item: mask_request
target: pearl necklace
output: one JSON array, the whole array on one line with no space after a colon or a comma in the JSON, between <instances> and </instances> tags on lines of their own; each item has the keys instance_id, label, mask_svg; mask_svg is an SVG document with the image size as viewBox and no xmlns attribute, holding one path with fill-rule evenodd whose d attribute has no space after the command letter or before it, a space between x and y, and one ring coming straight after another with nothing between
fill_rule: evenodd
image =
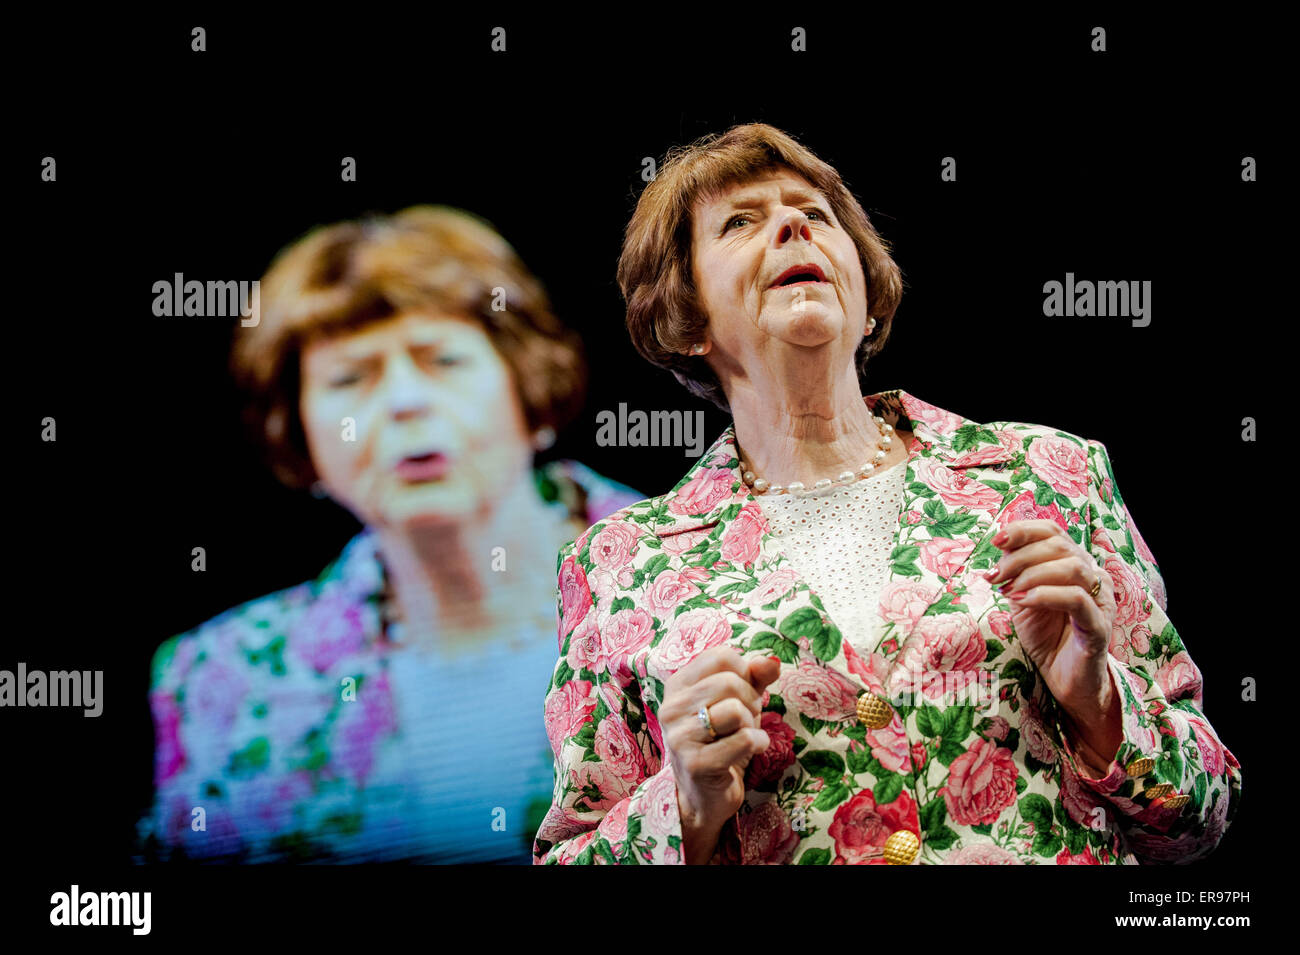
<instances>
[{"instance_id":1,"label":"pearl necklace","mask_svg":"<svg viewBox=\"0 0 1300 955\"><path fill-rule=\"evenodd\" d=\"M872 415L873 419L882 435L877 444L877 450L872 460L861 466L857 472L846 470L833 480L826 478L816 481L811 490L817 491L836 486L845 486L870 477L875 471L877 464L888 456L888 450L892 444L893 426L885 422L882 416ZM801 482L796 481L784 486L777 484L771 484L766 480L757 476L742 459L740 465L743 482L758 494L780 495L785 493L796 494L806 493L805 485Z\"/></svg>"}]
</instances>

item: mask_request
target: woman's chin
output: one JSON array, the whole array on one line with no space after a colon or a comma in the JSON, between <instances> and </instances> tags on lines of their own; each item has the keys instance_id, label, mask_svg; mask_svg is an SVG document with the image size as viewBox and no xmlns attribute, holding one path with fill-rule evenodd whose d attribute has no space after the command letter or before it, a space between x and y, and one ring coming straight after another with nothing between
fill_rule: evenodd
<instances>
[{"instance_id":1,"label":"woman's chin","mask_svg":"<svg viewBox=\"0 0 1300 955\"><path fill-rule=\"evenodd\" d=\"M425 482L397 487L386 496L381 506L385 523L393 527L428 528L461 523L473 514L479 505L478 495L469 494L468 489L438 482Z\"/></svg>"},{"instance_id":2,"label":"woman's chin","mask_svg":"<svg viewBox=\"0 0 1300 955\"><path fill-rule=\"evenodd\" d=\"M785 324L776 337L793 346L812 348L823 346L837 341L841 336L840 324L836 322L801 317Z\"/></svg>"}]
</instances>

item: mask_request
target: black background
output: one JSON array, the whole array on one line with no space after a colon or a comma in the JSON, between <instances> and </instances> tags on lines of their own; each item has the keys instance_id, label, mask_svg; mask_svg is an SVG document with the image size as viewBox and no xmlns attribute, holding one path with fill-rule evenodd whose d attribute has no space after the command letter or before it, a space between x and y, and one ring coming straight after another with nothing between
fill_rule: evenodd
<instances>
[{"instance_id":1,"label":"black background","mask_svg":"<svg viewBox=\"0 0 1300 955\"><path fill-rule=\"evenodd\" d=\"M888 346L869 368L865 391L899 388L971 419L1041 422L1106 443L1124 499L1166 576L1170 616L1205 677L1205 713L1243 766L1244 802L1219 851L1171 885L1258 889L1279 812L1276 724L1283 696L1270 594L1284 583L1275 540L1289 532L1286 484L1269 483L1280 467L1279 386L1289 367L1293 303L1281 301L1284 158L1276 24L1260 20L1145 22L1107 12L1044 17L787 13L775 18L738 7L735 16L681 20L640 7L580 22L568 14L485 12L278 21L205 12L132 21L47 18L14 31L10 51L21 58L5 172L17 208L10 233L9 461L13 530L8 590L17 613L0 656L0 668L105 670L104 715L57 709L1 711L9 850L42 872L24 921L45 921L48 893L98 871L102 888L163 886L166 872L128 868L134 823L151 799L152 729L146 700L149 658L159 642L237 603L314 576L358 527L338 506L279 488L242 436L225 362L235 320L154 318L152 282L172 278L259 278L274 253L315 225L426 202L466 207L494 223L547 285L559 316L585 336L592 368L588 408L554 450L651 495L669 489L692 462L677 449L596 447L595 413L608 408L705 410L709 443L728 420L633 352L614 275L623 228L640 192L642 159L738 122L767 121L791 133L840 170L902 266L907 285ZM1043 318L1042 284L1070 271L1079 279L1152 281L1152 320ZM1097 931L1121 908L1118 893L1095 902ZM222 881L229 893L267 880L248 871ZM507 26L509 53L489 52L492 26ZM809 53L789 52L790 28L807 27ZM1089 51L1091 26L1108 27L1108 52ZM208 53L190 52L189 29L206 26ZM340 182L341 157L357 158L358 182ZM1242 156L1258 160L1259 182L1241 182ZM208 572L190 571L191 547L207 548ZM44 156L58 159L58 182L39 181ZM939 180L942 157L957 158L957 182ZM58 442L39 440L43 417L57 419ZM1258 420L1259 442L1240 440L1245 416ZM1258 702L1240 699L1245 676L1258 680Z\"/></svg>"}]
</instances>

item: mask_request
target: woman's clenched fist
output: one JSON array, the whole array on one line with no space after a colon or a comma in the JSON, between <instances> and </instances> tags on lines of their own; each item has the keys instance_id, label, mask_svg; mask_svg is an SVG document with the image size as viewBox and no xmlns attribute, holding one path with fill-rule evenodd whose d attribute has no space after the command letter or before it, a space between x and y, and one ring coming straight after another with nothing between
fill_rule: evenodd
<instances>
[{"instance_id":1,"label":"woman's clenched fist","mask_svg":"<svg viewBox=\"0 0 1300 955\"><path fill-rule=\"evenodd\" d=\"M664 698L658 713L669 760L674 769L683 835L682 851L686 864L704 864L711 858L723 825L741 806L745 794L744 771L752 756L765 750L771 740L760 727L762 693L780 674L780 662L775 656L746 662L733 646L710 647L671 676L665 684ZM713 731L712 737L698 713L705 708Z\"/></svg>"}]
</instances>

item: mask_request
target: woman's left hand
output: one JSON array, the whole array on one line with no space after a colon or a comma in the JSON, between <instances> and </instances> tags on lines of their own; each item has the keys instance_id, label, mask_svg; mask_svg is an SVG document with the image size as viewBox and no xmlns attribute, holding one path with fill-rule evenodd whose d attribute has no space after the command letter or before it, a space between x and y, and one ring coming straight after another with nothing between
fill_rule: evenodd
<instances>
[{"instance_id":1,"label":"woman's left hand","mask_svg":"<svg viewBox=\"0 0 1300 955\"><path fill-rule=\"evenodd\" d=\"M1057 701L1074 717L1089 722L1102 715L1097 710L1110 696L1111 681L1107 658L1117 606L1110 576L1084 548L1074 542L1058 524L1045 518L1009 522L992 541L1005 554L985 576L991 584L999 584L1012 605L1012 623L1021 645ZM1095 598L1090 593L1100 574L1100 588Z\"/></svg>"}]
</instances>

